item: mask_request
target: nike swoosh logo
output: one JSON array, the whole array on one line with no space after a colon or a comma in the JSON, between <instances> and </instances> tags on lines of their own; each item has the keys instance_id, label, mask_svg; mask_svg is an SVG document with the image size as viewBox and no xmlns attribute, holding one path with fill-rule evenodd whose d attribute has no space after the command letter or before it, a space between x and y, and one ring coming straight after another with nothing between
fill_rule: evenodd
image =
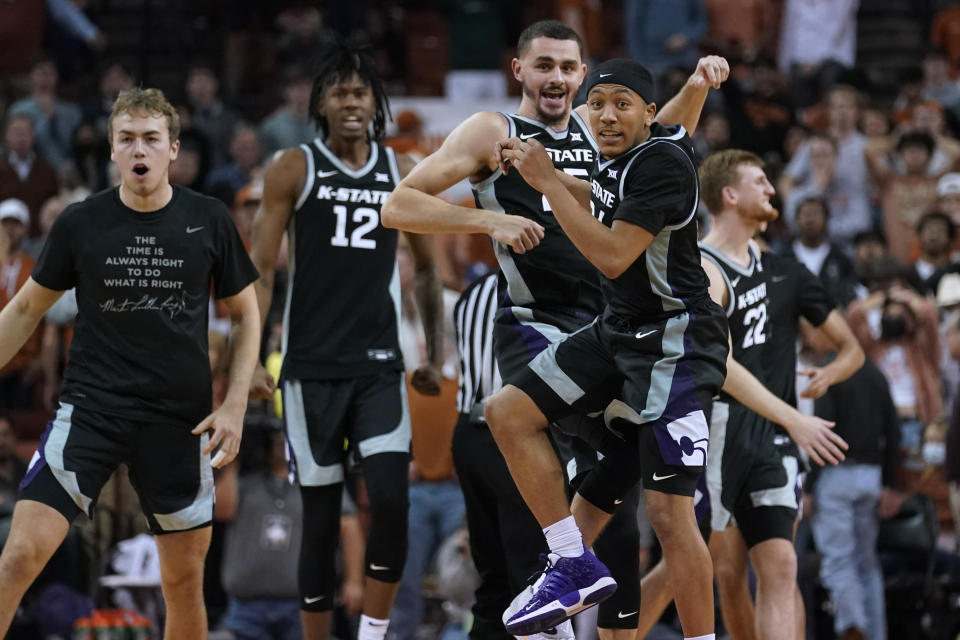
<instances>
[{"instance_id":1,"label":"nike swoosh logo","mask_svg":"<svg viewBox=\"0 0 960 640\"><path fill-rule=\"evenodd\" d=\"M614 502L615 505L618 505L622 503L624 501L621 499L615 499Z\"/></svg>"},{"instance_id":2,"label":"nike swoosh logo","mask_svg":"<svg viewBox=\"0 0 960 640\"><path fill-rule=\"evenodd\" d=\"M734 278L736 279L731 280L731 285L732 287L736 287L739 283L741 279L741 277Z\"/></svg>"},{"instance_id":3,"label":"nike swoosh logo","mask_svg":"<svg viewBox=\"0 0 960 640\"><path fill-rule=\"evenodd\" d=\"M529 134L522 134L519 136L521 140L525 140L532 137L540 135L540 131L535 133Z\"/></svg>"},{"instance_id":4,"label":"nike swoosh logo","mask_svg":"<svg viewBox=\"0 0 960 640\"><path fill-rule=\"evenodd\" d=\"M774 276L771 278L774 283L783 281L788 276L782 275L780 276Z\"/></svg>"},{"instance_id":5,"label":"nike swoosh logo","mask_svg":"<svg viewBox=\"0 0 960 640\"><path fill-rule=\"evenodd\" d=\"M651 478L655 481L660 481L671 478L677 475L676 473L662 476L658 476L656 472L655 472Z\"/></svg>"},{"instance_id":6,"label":"nike swoosh logo","mask_svg":"<svg viewBox=\"0 0 960 640\"><path fill-rule=\"evenodd\" d=\"M195 227L188 227L190 226L186 227L186 232L187 234L191 234L198 231L203 229L204 227L203 226Z\"/></svg>"},{"instance_id":7,"label":"nike swoosh logo","mask_svg":"<svg viewBox=\"0 0 960 640\"><path fill-rule=\"evenodd\" d=\"M607 77L611 75L613 74L611 73L605 73L607 74L602 73L598 75L600 76L598 77L602 78Z\"/></svg>"},{"instance_id":8,"label":"nike swoosh logo","mask_svg":"<svg viewBox=\"0 0 960 640\"><path fill-rule=\"evenodd\" d=\"M311 604L321 600L325 598L327 596L322 595L321 596L313 597L304 597L303 599L306 604Z\"/></svg>"},{"instance_id":9,"label":"nike swoosh logo","mask_svg":"<svg viewBox=\"0 0 960 640\"><path fill-rule=\"evenodd\" d=\"M627 613L625 614L621 612L618 612L618 618L622 618L621 619L629 617L638 613L638 611L634 611L634 612Z\"/></svg>"},{"instance_id":10,"label":"nike swoosh logo","mask_svg":"<svg viewBox=\"0 0 960 640\"><path fill-rule=\"evenodd\" d=\"M391 567L385 566L383 566L372 563L370 563L369 568L374 571L380 571L389 570L390 568Z\"/></svg>"},{"instance_id":11,"label":"nike swoosh logo","mask_svg":"<svg viewBox=\"0 0 960 640\"><path fill-rule=\"evenodd\" d=\"M322 178L330 177L339 173L340 172L336 170L333 170L329 171L317 171L317 177Z\"/></svg>"},{"instance_id":12,"label":"nike swoosh logo","mask_svg":"<svg viewBox=\"0 0 960 640\"><path fill-rule=\"evenodd\" d=\"M654 330L649 331L642 333L638 332L635 336L636 339L641 339L650 335L657 332L658 330L656 329Z\"/></svg>"}]
</instances>

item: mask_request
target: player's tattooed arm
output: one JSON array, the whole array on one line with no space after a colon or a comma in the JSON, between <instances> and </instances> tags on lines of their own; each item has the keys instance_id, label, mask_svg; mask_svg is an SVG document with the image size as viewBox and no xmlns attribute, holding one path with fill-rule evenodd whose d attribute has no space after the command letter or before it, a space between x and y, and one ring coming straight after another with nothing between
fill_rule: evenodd
<instances>
[{"instance_id":1,"label":"player's tattooed arm","mask_svg":"<svg viewBox=\"0 0 960 640\"><path fill-rule=\"evenodd\" d=\"M410 246L415 269L414 292L424 331L428 362L415 370L411 382L414 388L423 395L438 395L441 390L442 378L441 369L444 357L442 287L436 269L434 255L433 238L419 234L405 233Z\"/></svg>"}]
</instances>

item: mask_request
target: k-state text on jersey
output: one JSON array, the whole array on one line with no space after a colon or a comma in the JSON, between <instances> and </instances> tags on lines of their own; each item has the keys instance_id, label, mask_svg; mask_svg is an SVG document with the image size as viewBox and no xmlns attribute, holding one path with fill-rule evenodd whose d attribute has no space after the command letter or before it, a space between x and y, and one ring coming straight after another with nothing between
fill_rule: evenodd
<instances>
[{"instance_id":1,"label":"k-state text on jersey","mask_svg":"<svg viewBox=\"0 0 960 640\"><path fill-rule=\"evenodd\" d=\"M335 188L325 185L319 185L317 192L317 199L356 203L377 204L382 205L391 193L390 191L363 189L341 187Z\"/></svg>"},{"instance_id":2,"label":"k-state text on jersey","mask_svg":"<svg viewBox=\"0 0 960 640\"><path fill-rule=\"evenodd\" d=\"M737 300L738 309L743 309L756 303L767 297L766 287L766 283L761 283L761 284L738 296L738 302Z\"/></svg>"},{"instance_id":3,"label":"k-state text on jersey","mask_svg":"<svg viewBox=\"0 0 960 640\"><path fill-rule=\"evenodd\" d=\"M594 162L594 150L587 148L565 149L558 149L547 147L544 149L554 163L569 162Z\"/></svg>"},{"instance_id":4,"label":"k-state text on jersey","mask_svg":"<svg viewBox=\"0 0 960 640\"><path fill-rule=\"evenodd\" d=\"M591 182L591 187L592 195L599 200L602 205L606 207L611 207L615 198L615 194L601 187L599 183L595 180Z\"/></svg>"}]
</instances>

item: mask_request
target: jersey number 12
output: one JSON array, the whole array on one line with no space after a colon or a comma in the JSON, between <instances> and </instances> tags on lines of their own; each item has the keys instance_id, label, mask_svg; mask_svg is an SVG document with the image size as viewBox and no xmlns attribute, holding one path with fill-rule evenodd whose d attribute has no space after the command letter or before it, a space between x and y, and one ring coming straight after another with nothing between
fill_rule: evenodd
<instances>
[{"instance_id":1,"label":"jersey number 12","mask_svg":"<svg viewBox=\"0 0 960 640\"><path fill-rule=\"evenodd\" d=\"M376 239L366 237L366 235L376 228L379 222L379 216L377 211L371 208L365 207L356 208L353 212L352 221L358 224L353 230L348 238L346 234L348 215L348 208L343 205L333 205L333 211L337 218L335 232L331 239L331 245L339 247L351 247L365 249L376 249Z\"/></svg>"}]
</instances>

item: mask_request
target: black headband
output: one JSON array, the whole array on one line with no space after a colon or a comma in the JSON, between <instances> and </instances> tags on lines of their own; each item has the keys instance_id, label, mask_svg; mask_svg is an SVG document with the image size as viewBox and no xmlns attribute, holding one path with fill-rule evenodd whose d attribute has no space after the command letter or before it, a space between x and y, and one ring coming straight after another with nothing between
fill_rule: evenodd
<instances>
[{"instance_id":1,"label":"black headband","mask_svg":"<svg viewBox=\"0 0 960 640\"><path fill-rule=\"evenodd\" d=\"M623 58L617 58L600 63L590 70L586 84L587 95L593 87L599 84L616 84L624 86L635 92L647 103L654 102L655 95L653 78L650 72L635 60Z\"/></svg>"}]
</instances>

